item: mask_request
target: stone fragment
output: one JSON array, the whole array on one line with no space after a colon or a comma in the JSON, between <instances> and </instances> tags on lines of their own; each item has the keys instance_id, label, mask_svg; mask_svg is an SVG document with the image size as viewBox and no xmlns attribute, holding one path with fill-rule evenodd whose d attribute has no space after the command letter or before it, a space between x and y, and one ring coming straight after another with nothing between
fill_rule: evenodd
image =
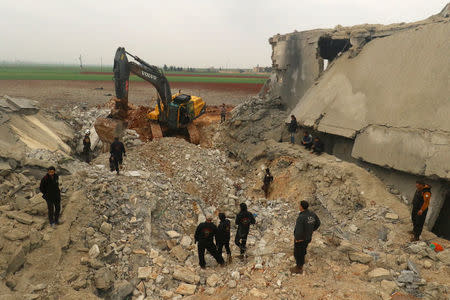
<instances>
[{"instance_id":1,"label":"stone fragment","mask_svg":"<svg viewBox=\"0 0 450 300\"><path fill-rule=\"evenodd\" d=\"M350 251L349 256L350 261L357 262L364 264L366 264L370 263L373 259L374 258L370 255L360 252L351 252Z\"/></svg>"},{"instance_id":2,"label":"stone fragment","mask_svg":"<svg viewBox=\"0 0 450 300\"><path fill-rule=\"evenodd\" d=\"M398 220L399 218L399 216L397 214L393 213L387 213L385 216L386 219L393 220Z\"/></svg>"},{"instance_id":3,"label":"stone fragment","mask_svg":"<svg viewBox=\"0 0 450 300\"><path fill-rule=\"evenodd\" d=\"M450 265L450 250L448 249L446 249L442 251L438 253L437 253L436 257L437 257L439 261L440 261L448 266Z\"/></svg>"},{"instance_id":4,"label":"stone fragment","mask_svg":"<svg viewBox=\"0 0 450 300\"><path fill-rule=\"evenodd\" d=\"M345 253L353 251L355 251L355 249L353 245L349 242L346 240L342 240L338 248L339 251Z\"/></svg>"},{"instance_id":5,"label":"stone fragment","mask_svg":"<svg viewBox=\"0 0 450 300\"><path fill-rule=\"evenodd\" d=\"M109 235L111 233L112 229L112 225L106 222L104 222L101 224L100 231L103 233L107 235Z\"/></svg>"},{"instance_id":6,"label":"stone fragment","mask_svg":"<svg viewBox=\"0 0 450 300\"><path fill-rule=\"evenodd\" d=\"M141 279L147 279L151 277L152 273L152 267L150 266L146 266L148 267L139 267L138 270L138 278Z\"/></svg>"},{"instance_id":7,"label":"stone fragment","mask_svg":"<svg viewBox=\"0 0 450 300\"><path fill-rule=\"evenodd\" d=\"M235 280L239 280L240 278L240 273L238 271L234 271L231 273L231 277Z\"/></svg>"},{"instance_id":8,"label":"stone fragment","mask_svg":"<svg viewBox=\"0 0 450 300\"><path fill-rule=\"evenodd\" d=\"M6 272L9 273L14 273L20 269L23 265L25 262L25 258L28 251L28 249L22 245L17 249L16 250L10 259L8 265Z\"/></svg>"},{"instance_id":9,"label":"stone fragment","mask_svg":"<svg viewBox=\"0 0 450 300\"><path fill-rule=\"evenodd\" d=\"M23 240L29 237L29 235L27 232L19 230L20 229L13 229L13 230L6 232L4 235L5 238L11 241Z\"/></svg>"},{"instance_id":10,"label":"stone fragment","mask_svg":"<svg viewBox=\"0 0 450 300\"><path fill-rule=\"evenodd\" d=\"M183 236L183 237L180 242L180 245L184 247L185 248L189 247L191 245L192 241L192 239L188 236Z\"/></svg>"},{"instance_id":11,"label":"stone fragment","mask_svg":"<svg viewBox=\"0 0 450 300\"><path fill-rule=\"evenodd\" d=\"M383 268L375 268L375 269L368 273L369 279L372 281L380 281L384 279L390 279L391 277L390 271Z\"/></svg>"},{"instance_id":12,"label":"stone fragment","mask_svg":"<svg viewBox=\"0 0 450 300\"><path fill-rule=\"evenodd\" d=\"M174 239L172 238L177 238L181 236L178 232L171 230L170 231L166 231L166 234L170 237L168 238Z\"/></svg>"},{"instance_id":13,"label":"stone fragment","mask_svg":"<svg viewBox=\"0 0 450 300\"><path fill-rule=\"evenodd\" d=\"M391 294L397 289L397 285L394 281L386 280L382 280L380 284L381 284L381 287L386 293Z\"/></svg>"},{"instance_id":14,"label":"stone fragment","mask_svg":"<svg viewBox=\"0 0 450 300\"><path fill-rule=\"evenodd\" d=\"M176 257L179 262L184 262L188 256L189 254L186 250L185 251L181 245L176 245L178 246L173 247L170 253Z\"/></svg>"},{"instance_id":15,"label":"stone fragment","mask_svg":"<svg viewBox=\"0 0 450 300\"><path fill-rule=\"evenodd\" d=\"M6 214L8 218L13 219L23 224L29 225L33 223L33 217L28 214L22 212L14 211L10 211L6 213Z\"/></svg>"},{"instance_id":16,"label":"stone fragment","mask_svg":"<svg viewBox=\"0 0 450 300\"><path fill-rule=\"evenodd\" d=\"M97 244L94 244L89 251L89 257L93 259L95 259L100 253L100 252L99 248Z\"/></svg>"},{"instance_id":17,"label":"stone fragment","mask_svg":"<svg viewBox=\"0 0 450 300\"><path fill-rule=\"evenodd\" d=\"M228 283L228 287L231 288L235 288L237 286L237 282L234 280L230 280Z\"/></svg>"},{"instance_id":18,"label":"stone fragment","mask_svg":"<svg viewBox=\"0 0 450 300\"><path fill-rule=\"evenodd\" d=\"M187 283L194 284L198 284L200 280L200 276L197 275L197 274L190 270L186 268L180 267L176 267L174 271L172 276L173 278Z\"/></svg>"},{"instance_id":19,"label":"stone fragment","mask_svg":"<svg viewBox=\"0 0 450 300\"><path fill-rule=\"evenodd\" d=\"M175 293L183 295L192 295L194 294L197 287L196 285L191 284L181 283L175 292Z\"/></svg>"},{"instance_id":20,"label":"stone fragment","mask_svg":"<svg viewBox=\"0 0 450 300\"><path fill-rule=\"evenodd\" d=\"M349 228L350 232L354 233L358 233L357 232L359 229L356 225L352 224L349 226Z\"/></svg>"},{"instance_id":21,"label":"stone fragment","mask_svg":"<svg viewBox=\"0 0 450 300\"><path fill-rule=\"evenodd\" d=\"M423 263L423 267L427 269L430 269L432 266L432 262L429 260L424 260Z\"/></svg>"},{"instance_id":22,"label":"stone fragment","mask_svg":"<svg viewBox=\"0 0 450 300\"><path fill-rule=\"evenodd\" d=\"M268 297L268 295L262 292L255 288L251 289L249 293L250 293L251 296L256 297L262 298L264 299Z\"/></svg>"},{"instance_id":23,"label":"stone fragment","mask_svg":"<svg viewBox=\"0 0 450 300\"><path fill-rule=\"evenodd\" d=\"M125 299L129 295L133 293L134 287L131 283L125 280L124 280L119 281L114 283L114 288L111 294L111 300L121 300Z\"/></svg>"},{"instance_id":24,"label":"stone fragment","mask_svg":"<svg viewBox=\"0 0 450 300\"><path fill-rule=\"evenodd\" d=\"M98 289L106 291L106 290L110 289L113 283L114 279L114 273L110 270L105 267L100 269L95 272L94 281L95 287Z\"/></svg>"},{"instance_id":25,"label":"stone fragment","mask_svg":"<svg viewBox=\"0 0 450 300\"><path fill-rule=\"evenodd\" d=\"M207 278L206 282L208 286L215 287L220 280L220 277L216 274L215 273L211 275Z\"/></svg>"},{"instance_id":26,"label":"stone fragment","mask_svg":"<svg viewBox=\"0 0 450 300\"><path fill-rule=\"evenodd\" d=\"M412 271L419 276L420 276L420 272L416 264L412 261L408 259L407 263L408 267L408 269Z\"/></svg>"},{"instance_id":27,"label":"stone fragment","mask_svg":"<svg viewBox=\"0 0 450 300\"><path fill-rule=\"evenodd\" d=\"M416 274L412 271L408 270L403 270L399 276L398 275L397 281L403 283L412 283L415 281L419 281L419 279Z\"/></svg>"}]
</instances>

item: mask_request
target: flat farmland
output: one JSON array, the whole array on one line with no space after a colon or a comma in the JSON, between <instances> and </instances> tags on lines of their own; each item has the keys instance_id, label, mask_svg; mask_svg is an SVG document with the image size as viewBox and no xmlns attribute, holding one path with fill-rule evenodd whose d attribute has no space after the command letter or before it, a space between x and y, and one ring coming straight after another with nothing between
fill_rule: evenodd
<instances>
[{"instance_id":1,"label":"flat farmland","mask_svg":"<svg viewBox=\"0 0 450 300\"><path fill-rule=\"evenodd\" d=\"M80 68L72 66L0 66L0 96L5 94L15 97L25 97L39 101L44 106L58 106L70 103L84 102L89 106L102 104L109 100L114 94L113 75L110 68L89 67L80 72ZM264 74L236 73L186 72L167 72L166 74L173 92L180 90L184 93L203 97L210 106L224 103L236 105L249 97L258 93L268 76ZM149 83L136 76L132 75L130 81L129 101L138 105L152 105L157 96L156 91Z\"/></svg>"}]
</instances>

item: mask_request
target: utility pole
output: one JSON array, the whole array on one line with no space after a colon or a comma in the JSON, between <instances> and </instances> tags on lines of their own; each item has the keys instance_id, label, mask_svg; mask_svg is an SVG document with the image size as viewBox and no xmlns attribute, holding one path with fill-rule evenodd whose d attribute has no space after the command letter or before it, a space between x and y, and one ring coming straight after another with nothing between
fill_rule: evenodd
<instances>
[{"instance_id":1,"label":"utility pole","mask_svg":"<svg viewBox=\"0 0 450 300\"><path fill-rule=\"evenodd\" d=\"M82 62L82 58L81 53L79 57L80 65L80 70L82 71L83 66Z\"/></svg>"}]
</instances>

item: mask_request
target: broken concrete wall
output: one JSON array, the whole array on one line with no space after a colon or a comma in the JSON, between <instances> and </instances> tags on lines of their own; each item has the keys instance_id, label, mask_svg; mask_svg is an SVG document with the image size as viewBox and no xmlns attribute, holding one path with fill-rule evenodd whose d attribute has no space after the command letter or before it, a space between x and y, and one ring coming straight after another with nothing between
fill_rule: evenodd
<instances>
[{"instance_id":1,"label":"broken concrete wall","mask_svg":"<svg viewBox=\"0 0 450 300\"><path fill-rule=\"evenodd\" d=\"M270 98L276 98L280 97L283 104L291 108L295 107L299 100L313 83L319 75L323 66L323 61L317 57L317 43L320 36L327 31L321 30L311 30L313 31L297 32L285 35L276 35L268 40L272 46L272 62L273 72L263 89L263 94L268 93Z\"/></svg>"},{"instance_id":2,"label":"broken concrete wall","mask_svg":"<svg viewBox=\"0 0 450 300\"><path fill-rule=\"evenodd\" d=\"M289 107L296 103L292 112L302 126L315 130L317 134L326 140L326 150L346 160L378 166L403 174L410 174L415 179L406 181L414 188L414 180L423 175L436 185L436 191L428 219L429 229L433 226L450 185L450 118L450 57L450 40L449 5L440 13L420 22L385 25L361 25L349 27L338 26L334 29L297 32L272 38L274 72L261 94L271 97L280 96L282 103ZM330 60L328 67L321 73L322 59ZM305 65L310 72L305 78L301 71ZM313 57L314 47L318 56ZM384 176L388 173L378 172Z\"/></svg>"}]
</instances>

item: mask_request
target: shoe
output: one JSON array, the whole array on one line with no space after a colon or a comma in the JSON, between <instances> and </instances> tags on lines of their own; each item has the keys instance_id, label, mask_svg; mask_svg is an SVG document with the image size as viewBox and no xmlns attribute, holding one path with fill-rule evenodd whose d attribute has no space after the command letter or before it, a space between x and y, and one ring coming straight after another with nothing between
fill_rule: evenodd
<instances>
[{"instance_id":1,"label":"shoe","mask_svg":"<svg viewBox=\"0 0 450 300\"><path fill-rule=\"evenodd\" d=\"M303 272L303 268L301 267L295 266L290 268L290 272L293 274L302 274Z\"/></svg>"},{"instance_id":2,"label":"shoe","mask_svg":"<svg viewBox=\"0 0 450 300\"><path fill-rule=\"evenodd\" d=\"M419 241L419 237L415 237L415 236L411 238L411 242L414 242Z\"/></svg>"},{"instance_id":3,"label":"shoe","mask_svg":"<svg viewBox=\"0 0 450 300\"><path fill-rule=\"evenodd\" d=\"M206 266L201 266L200 265L201 269L206 269Z\"/></svg>"},{"instance_id":4,"label":"shoe","mask_svg":"<svg viewBox=\"0 0 450 300\"><path fill-rule=\"evenodd\" d=\"M50 227L53 228L57 227L56 226L55 223L50 223Z\"/></svg>"}]
</instances>

